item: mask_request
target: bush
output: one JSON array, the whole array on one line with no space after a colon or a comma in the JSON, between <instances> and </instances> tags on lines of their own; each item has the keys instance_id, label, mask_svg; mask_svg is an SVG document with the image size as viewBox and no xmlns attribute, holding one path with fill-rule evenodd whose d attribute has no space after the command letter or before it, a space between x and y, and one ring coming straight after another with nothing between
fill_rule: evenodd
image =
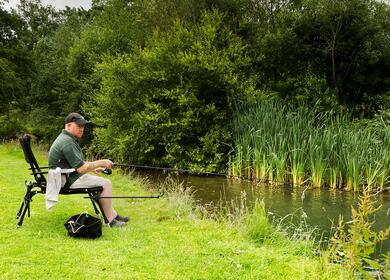
<instances>
[{"instance_id":1,"label":"bush","mask_svg":"<svg viewBox=\"0 0 390 280\"><path fill-rule=\"evenodd\" d=\"M223 15L217 12L204 13L200 24L187 28L185 23L177 21L173 30L163 33L155 33L154 38L148 42L146 47L135 54L116 57L108 56L96 69L97 80L101 80L100 89L87 105L85 109L95 122L105 127L96 131L99 148L111 157L128 162L207 170L213 171L218 169L223 161L223 155L227 154L231 137L229 126L232 113L233 101L239 96L248 96L253 92L251 79L244 76L241 70L250 65L245 53L245 49L239 38L227 30L223 24Z\"/></svg>"},{"instance_id":2,"label":"bush","mask_svg":"<svg viewBox=\"0 0 390 280\"><path fill-rule=\"evenodd\" d=\"M17 120L12 120L7 116L0 116L0 139L3 140L15 139L18 135L22 133L23 129L24 129L22 124Z\"/></svg>"}]
</instances>

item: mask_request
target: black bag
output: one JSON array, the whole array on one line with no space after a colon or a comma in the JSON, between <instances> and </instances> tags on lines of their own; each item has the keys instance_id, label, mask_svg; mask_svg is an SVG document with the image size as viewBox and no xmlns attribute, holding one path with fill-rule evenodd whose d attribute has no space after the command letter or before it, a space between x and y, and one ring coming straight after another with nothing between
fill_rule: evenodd
<instances>
[{"instance_id":1,"label":"black bag","mask_svg":"<svg viewBox=\"0 0 390 280\"><path fill-rule=\"evenodd\" d=\"M75 215L71 217L66 221L64 225L66 227L69 236L79 238L87 238L94 239L102 235L102 224L101 220L86 213Z\"/></svg>"}]
</instances>

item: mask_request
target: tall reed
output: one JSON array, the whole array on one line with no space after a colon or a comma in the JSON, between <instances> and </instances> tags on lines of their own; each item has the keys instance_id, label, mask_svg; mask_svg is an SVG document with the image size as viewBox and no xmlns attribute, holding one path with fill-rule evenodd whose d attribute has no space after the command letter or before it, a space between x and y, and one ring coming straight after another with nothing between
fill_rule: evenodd
<instances>
[{"instance_id":1,"label":"tall reed","mask_svg":"<svg viewBox=\"0 0 390 280\"><path fill-rule=\"evenodd\" d=\"M229 161L230 175L256 179L264 179L274 183L291 183L295 185L301 185L307 182L317 187L325 185L334 188L344 187L356 191L363 185L369 184L372 188L383 190L389 179L390 149L390 127L384 123L376 122L374 126L351 121L344 116L332 113L315 113L306 107L286 105L278 101L266 101L262 100L253 105L237 104L237 111L233 122L235 145L235 151Z\"/></svg>"}]
</instances>

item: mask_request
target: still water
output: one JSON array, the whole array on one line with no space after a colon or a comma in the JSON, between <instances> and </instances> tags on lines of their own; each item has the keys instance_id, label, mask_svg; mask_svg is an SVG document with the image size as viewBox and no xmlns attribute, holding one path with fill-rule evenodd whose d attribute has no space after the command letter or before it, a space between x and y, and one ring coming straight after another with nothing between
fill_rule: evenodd
<instances>
[{"instance_id":1,"label":"still water","mask_svg":"<svg viewBox=\"0 0 390 280\"><path fill-rule=\"evenodd\" d=\"M350 221L351 215L351 206L356 207L358 200L357 194L345 191L315 188L309 189L281 185L281 186L258 184L230 179L223 177L215 176L174 175L177 180L184 182L185 186L190 187L194 190L194 195L197 203L207 206L233 201L239 201L243 192L245 192L246 202L249 208L253 205L257 198L265 202L266 211L277 220L282 218L296 225L303 223L310 229L316 229L318 239L321 235L321 240L326 241L331 236L338 224L338 219L341 214L344 218L344 222ZM374 225L375 230L384 229L390 225L390 193L378 195L376 199L377 204L382 206L372 219L376 221ZM152 182L157 183L165 179L166 175L158 172L144 172L140 173L149 177ZM380 247L380 252L385 253L390 251L390 239L387 239Z\"/></svg>"}]
</instances>

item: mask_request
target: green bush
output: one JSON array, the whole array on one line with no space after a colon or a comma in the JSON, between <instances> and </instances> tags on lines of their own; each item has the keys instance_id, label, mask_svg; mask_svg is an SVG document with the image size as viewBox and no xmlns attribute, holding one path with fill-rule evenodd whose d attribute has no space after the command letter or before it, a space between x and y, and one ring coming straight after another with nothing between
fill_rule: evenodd
<instances>
[{"instance_id":1,"label":"green bush","mask_svg":"<svg viewBox=\"0 0 390 280\"><path fill-rule=\"evenodd\" d=\"M17 137L23 130L23 125L17 120L11 120L8 116L4 115L5 116L0 116L0 139L3 140L13 139Z\"/></svg>"},{"instance_id":2,"label":"green bush","mask_svg":"<svg viewBox=\"0 0 390 280\"><path fill-rule=\"evenodd\" d=\"M243 75L241 70L249 65L249 61L245 54L245 49L240 39L224 27L222 13L215 11L203 14L201 21L198 25L187 27L185 23L177 21L171 31L162 33L156 32L145 48L132 55L126 55L117 57L107 56L102 63L97 66L95 74L101 82L99 90L83 109L92 117L92 121L105 127L96 130L96 143L99 143L99 150L118 160L129 162L208 170L217 170L229 148L228 144L231 140L231 132L229 128L233 104L238 95L246 98L253 93L251 78Z\"/></svg>"}]
</instances>

